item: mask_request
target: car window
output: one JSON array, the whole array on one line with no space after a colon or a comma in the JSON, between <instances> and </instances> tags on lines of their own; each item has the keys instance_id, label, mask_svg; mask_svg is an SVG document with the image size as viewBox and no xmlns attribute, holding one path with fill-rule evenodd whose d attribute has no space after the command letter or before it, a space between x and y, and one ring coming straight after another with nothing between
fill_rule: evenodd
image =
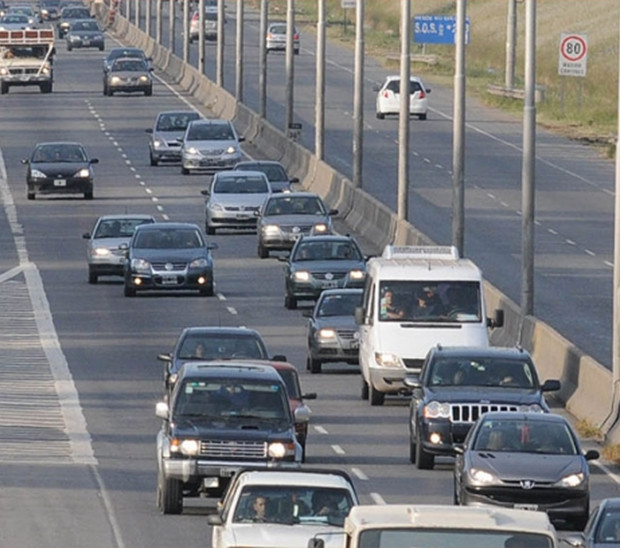
<instances>
[{"instance_id":1,"label":"car window","mask_svg":"<svg viewBox=\"0 0 620 548\"><path fill-rule=\"evenodd\" d=\"M276 369L282 378L285 384L289 397L295 399L301 399L301 394L298 377L296 371L291 369Z\"/></svg>"},{"instance_id":2,"label":"car window","mask_svg":"<svg viewBox=\"0 0 620 548\"><path fill-rule=\"evenodd\" d=\"M232 358L265 360L269 359L263 342L252 334L211 333L211 334L194 333L187 336L179 343L178 358L183 359L198 359L207 360L228 359Z\"/></svg>"},{"instance_id":3,"label":"car window","mask_svg":"<svg viewBox=\"0 0 620 548\"><path fill-rule=\"evenodd\" d=\"M156 129L159 131L185 131L190 121L196 119L200 116L197 114L171 114L161 115L158 119Z\"/></svg>"},{"instance_id":4,"label":"car window","mask_svg":"<svg viewBox=\"0 0 620 548\"><path fill-rule=\"evenodd\" d=\"M59 144L57 145L44 145L39 147L33 152L32 162L86 162L87 158L84 150L80 147L72 145L65 145Z\"/></svg>"},{"instance_id":5,"label":"car window","mask_svg":"<svg viewBox=\"0 0 620 548\"><path fill-rule=\"evenodd\" d=\"M100 222L93 236L94 239L105 238L116 238L131 237L135 231L136 227L143 224L150 224L152 221L144 219L108 219Z\"/></svg>"},{"instance_id":6,"label":"car window","mask_svg":"<svg viewBox=\"0 0 620 548\"><path fill-rule=\"evenodd\" d=\"M616 531L620 522L620 512L616 510L611 510L613 511L606 510L599 523L595 536L595 542L616 544L618 541L616 537Z\"/></svg>"},{"instance_id":7,"label":"car window","mask_svg":"<svg viewBox=\"0 0 620 548\"><path fill-rule=\"evenodd\" d=\"M120 71L139 72L143 72L148 70L145 62L141 60L135 59L121 59L116 60L112 66L112 71Z\"/></svg>"},{"instance_id":8,"label":"car window","mask_svg":"<svg viewBox=\"0 0 620 548\"><path fill-rule=\"evenodd\" d=\"M536 387L535 373L530 362L526 360L515 359L442 357L432 360L429 364L428 377L430 386L488 386L512 388L532 389Z\"/></svg>"},{"instance_id":9,"label":"car window","mask_svg":"<svg viewBox=\"0 0 620 548\"><path fill-rule=\"evenodd\" d=\"M145 249L168 249L197 248L204 247L204 242L199 232L194 229L163 229L159 230L149 230L140 232L133 243L133 247Z\"/></svg>"},{"instance_id":10,"label":"car window","mask_svg":"<svg viewBox=\"0 0 620 548\"><path fill-rule=\"evenodd\" d=\"M234 140L235 136L231 127L227 124L194 124L189 127L187 138L189 140Z\"/></svg>"},{"instance_id":11,"label":"car window","mask_svg":"<svg viewBox=\"0 0 620 548\"><path fill-rule=\"evenodd\" d=\"M361 254L356 246L349 241L314 241L310 242L303 242L297 247L293 260L297 261L316 260L362 260Z\"/></svg>"},{"instance_id":12,"label":"car window","mask_svg":"<svg viewBox=\"0 0 620 548\"><path fill-rule=\"evenodd\" d=\"M246 194L269 193L269 185L267 180L263 177L251 176L242 176L238 177L218 177L213 186L213 193L218 194Z\"/></svg>"},{"instance_id":13,"label":"car window","mask_svg":"<svg viewBox=\"0 0 620 548\"><path fill-rule=\"evenodd\" d=\"M318 312L318 317L343 316L353 316L355 312L355 308L361 306L362 302L362 293L357 294L341 294L325 295L321 300Z\"/></svg>"}]
</instances>

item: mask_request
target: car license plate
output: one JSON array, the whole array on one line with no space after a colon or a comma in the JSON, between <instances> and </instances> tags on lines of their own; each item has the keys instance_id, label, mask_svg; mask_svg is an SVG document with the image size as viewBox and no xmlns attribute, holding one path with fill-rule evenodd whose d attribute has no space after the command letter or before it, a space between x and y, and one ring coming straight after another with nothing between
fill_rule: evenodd
<instances>
[{"instance_id":1,"label":"car license plate","mask_svg":"<svg viewBox=\"0 0 620 548\"><path fill-rule=\"evenodd\" d=\"M162 276L162 285L176 285L177 283L177 277L175 276Z\"/></svg>"},{"instance_id":2,"label":"car license plate","mask_svg":"<svg viewBox=\"0 0 620 548\"><path fill-rule=\"evenodd\" d=\"M65 179L55 179L53 184L57 187L65 187L67 183Z\"/></svg>"},{"instance_id":3,"label":"car license plate","mask_svg":"<svg viewBox=\"0 0 620 548\"><path fill-rule=\"evenodd\" d=\"M88 40L83 40L83 44L84 46L88 46L90 45L90 41Z\"/></svg>"},{"instance_id":4,"label":"car license plate","mask_svg":"<svg viewBox=\"0 0 620 548\"><path fill-rule=\"evenodd\" d=\"M243 220L245 219L249 219L250 217L250 215L246 213L238 213L237 215L237 219Z\"/></svg>"},{"instance_id":5,"label":"car license plate","mask_svg":"<svg viewBox=\"0 0 620 548\"><path fill-rule=\"evenodd\" d=\"M325 281L323 282L322 283L322 288L337 288L338 286L338 282L336 281Z\"/></svg>"},{"instance_id":6,"label":"car license plate","mask_svg":"<svg viewBox=\"0 0 620 548\"><path fill-rule=\"evenodd\" d=\"M518 509L534 511L538 510L538 505L536 504L515 504L513 508Z\"/></svg>"},{"instance_id":7,"label":"car license plate","mask_svg":"<svg viewBox=\"0 0 620 548\"><path fill-rule=\"evenodd\" d=\"M224 468L220 468L220 476L223 477L231 477L235 475L235 474L238 470L238 468L230 467L222 467Z\"/></svg>"}]
</instances>

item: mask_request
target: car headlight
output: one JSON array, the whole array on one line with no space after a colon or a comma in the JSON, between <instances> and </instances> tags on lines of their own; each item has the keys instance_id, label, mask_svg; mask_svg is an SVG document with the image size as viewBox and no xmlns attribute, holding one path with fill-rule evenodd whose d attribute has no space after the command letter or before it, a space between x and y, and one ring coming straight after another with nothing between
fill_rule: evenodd
<instances>
[{"instance_id":1,"label":"car headlight","mask_svg":"<svg viewBox=\"0 0 620 548\"><path fill-rule=\"evenodd\" d=\"M534 404L526 405L528 404L523 404L519 406L519 412L541 413L545 412L539 404Z\"/></svg>"},{"instance_id":2,"label":"car headlight","mask_svg":"<svg viewBox=\"0 0 620 548\"><path fill-rule=\"evenodd\" d=\"M200 448L200 444L198 440L190 439L183 439L173 438L170 443L170 451L173 453L180 453L187 456L194 456L198 454Z\"/></svg>"},{"instance_id":3,"label":"car headlight","mask_svg":"<svg viewBox=\"0 0 620 548\"><path fill-rule=\"evenodd\" d=\"M450 418L450 405L446 403L441 403L436 401L432 401L425 405L423 409L423 414L424 418Z\"/></svg>"},{"instance_id":4,"label":"car headlight","mask_svg":"<svg viewBox=\"0 0 620 548\"><path fill-rule=\"evenodd\" d=\"M392 353L383 353L375 352L375 360L377 364L381 366L392 367L403 367L403 364L399 356Z\"/></svg>"},{"instance_id":5,"label":"car headlight","mask_svg":"<svg viewBox=\"0 0 620 548\"><path fill-rule=\"evenodd\" d=\"M121 79L117 76L112 76L110 80L111 85L112 84L116 84L120 83Z\"/></svg>"},{"instance_id":6,"label":"car headlight","mask_svg":"<svg viewBox=\"0 0 620 548\"><path fill-rule=\"evenodd\" d=\"M360 280L364 279L365 275L364 271L360 270L351 270L349 274L349 277L354 280Z\"/></svg>"},{"instance_id":7,"label":"car headlight","mask_svg":"<svg viewBox=\"0 0 620 548\"><path fill-rule=\"evenodd\" d=\"M111 255L111 251L109 248L101 247L96 247L98 248L94 248L92 254L97 257L107 257Z\"/></svg>"},{"instance_id":8,"label":"car headlight","mask_svg":"<svg viewBox=\"0 0 620 548\"><path fill-rule=\"evenodd\" d=\"M131 269L137 272L149 272L150 270L150 264L148 260L138 258L136 259L132 259L131 262Z\"/></svg>"},{"instance_id":9,"label":"car headlight","mask_svg":"<svg viewBox=\"0 0 620 548\"><path fill-rule=\"evenodd\" d=\"M65 22L61 23L60 22L60 27L63 29L68 29L69 25L69 23Z\"/></svg>"},{"instance_id":10,"label":"car headlight","mask_svg":"<svg viewBox=\"0 0 620 548\"><path fill-rule=\"evenodd\" d=\"M277 225L266 225L262 227L262 230L265 235L271 236L275 236L280 234L280 227Z\"/></svg>"},{"instance_id":11,"label":"car headlight","mask_svg":"<svg viewBox=\"0 0 620 548\"><path fill-rule=\"evenodd\" d=\"M237 151L236 147L232 146L230 146L226 149L225 153L228 154L235 154Z\"/></svg>"},{"instance_id":12,"label":"car headlight","mask_svg":"<svg viewBox=\"0 0 620 548\"><path fill-rule=\"evenodd\" d=\"M584 473L582 471L581 473L573 474L567 476L558 481L555 485L559 487L566 487L573 488L579 486L584 481L585 477Z\"/></svg>"},{"instance_id":13,"label":"car headlight","mask_svg":"<svg viewBox=\"0 0 620 548\"><path fill-rule=\"evenodd\" d=\"M74 177L79 178L89 178L91 174L90 170L87 168L81 168L74 176Z\"/></svg>"},{"instance_id":14,"label":"car headlight","mask_svg":"<svg viewBox=\"0 0 620 548\"><path fill-rule=\"evenodd\" d=\"M473 468L468 471L469 476L471 484L482 485L487 485L499 482L498 481L498 478L493 474L487 471Z\"/></svg>"},{"instance_id":15,"label":"car headlight","mask_svg":"<svg viewBox=\"0 0 620 548\"><path fill-rule=\"evenodd\" d=\"M282 459L288 456L294 455L295 451L294 443L273 442L268 445L268 453L269 457L276 459Z\"/></svg>"},{"instance_id":16,"label":"car headlight","mask_svg":"<svg viewBox=\"0 0 620 548\"><path fill-rule=\"evenodd\" d=\"M216 202L211 202L213 203L209 203L208 208L210 210L219 212L224 211L224 207L220 204Z\"/></svg>"},{"instance_id":17,"label":"car headlight","mask_svg":"<svg viewBox=\"0 0 620 548\"><path fill-rule=\"evenodd\" d=\"M155 148L159 148L163 146L164 142L158 139L155 139L153 142L154 149Z\"/></svg>"},{"instance_id":18,"label":"car headlight","mask_svg":"<svg viewBox=\"0 0 620 548\"><path fill-rule=\"evenodd\" d=\"M9 73L8 68L6 67L0 67L0 75L8 75Z\"/></svg>"},{"instance_id":19,"label":"car headlight","mask_svg":"<svg viewBox=\"0 0 620 548\"><path fill-rule=\"evenodd\" d=\"M333 329L327 328L323 328L318 331L316 335L317 340L322 341L328 341L333 340L337 338L337 332Z\"/></svg>"},{"instance_id":20,"label":"car headlight","mask_svg":"<svg viewBox=\"0 0 620 548\"><path fill-rule=\"evenodd\" d=\"M187 153L193 155L198 155L200 154L199 150L195 147L192 146L187 148Z\"/></svg>"},{"instance_id":21,"label":"car headlight","mask_svg":"<svg viewBox=\"0 0 620 548\"><path fill-rule=\"evenodd\" d=\"M324 223L318 223L314 225L313 229L315 233L324 233L328 231L328 226Z\"/></svg>"},{"instance_id":22,"label":"car headlight","mask_svg":"<svg viewBox=\"0 0 620 548\"><path fill-rule=\"evenodd\" d=\"M208 261L204 258L200 258L194 260L190 262L189 267L192 268L204 268L208 266Z\"/></svg>"},{"instance_id":23,"label":"car headlight","mask_svg":"<svg viewBox=\"0 0 620 548\"><path fill-rule=\"evenodd\" d=\"M46 67L45 65L41 71L43 73L41 74L48 75L52 72L51 71L50 67L46 65Z\"/></svg>"},{"instance_id":24,"label":"car headlight","mask_svg":"<svg viewBox=\"0 0 620 548\"><path fill-rule=\"evenodd\" d=\"M41 171L37 169L33 169L31 172L31 178L36 179L42 179L46 178L46 174Z\"/></svg>"},{"instance_id":25,"label":"car headlight","mask_svg":"<svg viewBox=\"0 0 620 548\"><path fill-rule=\"evenodd\" d=\"M145 75L143 75L139 77L139 81L142 83L148 83L149 81L149 77Z\"/></svg>"},{"instance_id":26,"label":"car headlight","mask_svg":"<svg viewBox=\"0 0 620 548\"><path fill-rule=\"evenodd\" d=\"M310 279L310 273L306 271L298 271L293 274L293 279L298 282L308 282Z\"/></svg>"}]
</instances>

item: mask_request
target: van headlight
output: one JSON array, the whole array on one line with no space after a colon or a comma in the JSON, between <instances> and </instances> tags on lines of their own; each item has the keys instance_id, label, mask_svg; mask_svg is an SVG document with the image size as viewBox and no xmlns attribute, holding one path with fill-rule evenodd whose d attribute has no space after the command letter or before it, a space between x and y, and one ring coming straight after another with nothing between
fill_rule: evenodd
<instances>
[{"instance_id":1,"label":"van headlight","mask_svg":"<svg viewBox=\"0 0 620 548\"><path fill-rule=\"evenodd\" d=\"M404 367L402 361L398 355L391 353L385 353L375 352L375 360L378 365L388 367Z\"/></svg>"},{"instance_id":2,"label":"van headlight","mask_svg":"<svg viewBox=\"0 0 620 548\"><path fill-rule=\"evenodd\" d=\"M200 445L200 441L193 439L184 439L172 438L170 445L170 453L179 453L188 456L194 456L199 453Z\"/></svg>"},{"instance_id":3,"label":"van headlight","mask_svg":"<svg viewBox=\"0 0 620 548\"><path fill-rule=\"evenodd\" d=\"M268 447L268 456L275 459L282 459L288 456L294 456L295 452L295 447L294 443L276 442L271 442Z\"/></svg>"},{"instance_id":4,"label":"van headlight","mask_svg":"<svg viewBox=\"0 0 620 548\"><path fill-rule=\"evenodd\" d=\"M451 415L450 410L450 405L446 403L441 403L436 401L432 401L425 405L423 409L423 414L424 418L450 418Z\"/></svg>"}]
</instances>

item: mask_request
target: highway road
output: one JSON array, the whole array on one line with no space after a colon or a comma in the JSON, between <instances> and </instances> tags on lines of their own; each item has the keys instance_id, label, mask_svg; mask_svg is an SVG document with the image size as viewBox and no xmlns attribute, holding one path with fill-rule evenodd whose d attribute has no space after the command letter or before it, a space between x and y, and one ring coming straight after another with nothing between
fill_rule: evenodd
<instances>
[{"instance_id":1,"label":"highway road","mask_svg":"<svg viewBox=\"0 0 620 548\"><path fill-rule=\"evenodd\" d=\"M102 96L100 52L76 50L70 53L58 46L55 93L43 96L36 88L13 89L1 99L0 118L0 308L0 438L0 511L3 517L0 547L86 547L209 546L209 530L204 517L213 507L214 500L186 501L187 511L182 516L161 516L155 506L155 436L160 424L153 411L162 394L162 364L155 359L158 352L169 350L182 327L193 325L245 325L262 331L272 353L283 353L300 369L304 391L316 391L308 445L308 465L341 467L352 473L363 502L419 502L452 503L451 460L441 461L434 471L419 471L408 462L407 399L391 397L382 408L371 407L360 399L360 377L354 366L326 365L321 376L305 372L304 310L290 311L283 308L283 265L275 258L260 260L256 255L256 234L224 233L211 237L220 247L215 253L217 296L209 299L191 295L146 295L126 300L119 280L111 279L88 285L84 234L100 214L126 212L152 213L161 220L204 222L201 192L208 179L204 176L181 176L179 165L150 167L145 130L160 110L188 107L210 114L164 79L157 81L153 96ZM60 139L83 141L91 155L97 158L95 200L54 196L27 201L23 167L20 162L36 142ZM436 115L424 127L430 136L415 145L420 165L432 148L449 158L448 122ZM449 178L430 177L440 167L430 164L414 193L427 196L429 224L448 189ZM393 144L381 132L375 139L381 153L367 156L369 187L373 176L385 184L390 178L377 176L381 169L395 169ZM491 222L502 221L502 232L519 218L495 204L479 190L480 221L492 235ZM615 479L593 465L593 501L618 494ZM338 145L346 162L347 138L333 128L329 151ZM304 45L297 72L312 59ZM489 242L482 256L492 256L502 246ZM518 242L518 235L506 231L506 245ZM497 189L498 198L507 199L514 191ZM270 60L270 77L283 67ZM493 158L497 165L508 165L511 158ZM480 157L493 151L477 148ZM342 134L347 116L342 112Z\"/></svg>"}]
</instances>

